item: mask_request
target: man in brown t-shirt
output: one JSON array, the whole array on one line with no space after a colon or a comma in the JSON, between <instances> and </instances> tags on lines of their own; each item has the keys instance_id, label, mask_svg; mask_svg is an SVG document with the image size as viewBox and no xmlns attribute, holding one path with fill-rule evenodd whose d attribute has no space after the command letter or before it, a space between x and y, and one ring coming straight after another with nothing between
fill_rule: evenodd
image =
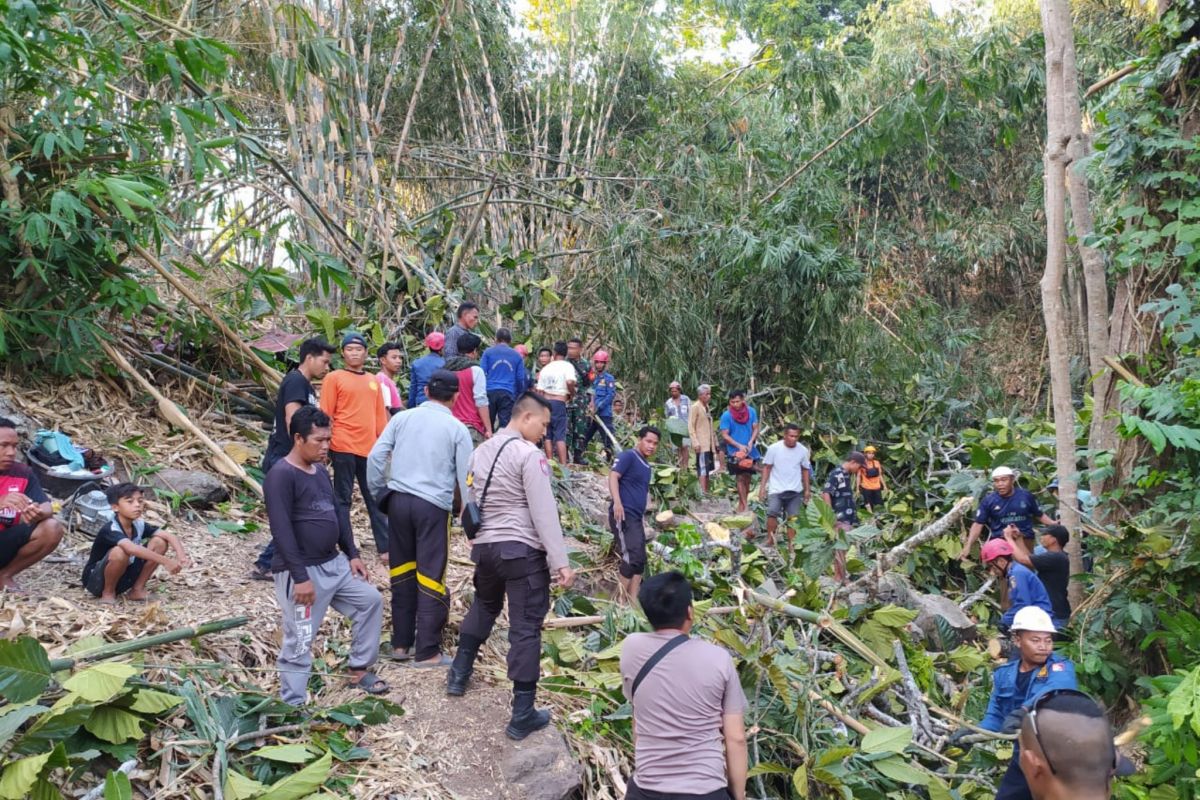
<instances>
[{"instance_id":1,"label":"man in brown t-shirt","mask_svg":"<svg viewBox=\"0 0 1200 800\"><path fill-rule=\"evenodd\" d=\"M745 800L748 761L744 720L746 701L731 655L722 647L688 636L694 620L691 588L683 574L673 571L652 576L642 584L637 600L655 632L632 634L623 641L620 664L624 693L634 709L635 770L629 784L625 800ZM643 668L664 645L673 647L643 675Z\"/></svg>"}]
</instances>

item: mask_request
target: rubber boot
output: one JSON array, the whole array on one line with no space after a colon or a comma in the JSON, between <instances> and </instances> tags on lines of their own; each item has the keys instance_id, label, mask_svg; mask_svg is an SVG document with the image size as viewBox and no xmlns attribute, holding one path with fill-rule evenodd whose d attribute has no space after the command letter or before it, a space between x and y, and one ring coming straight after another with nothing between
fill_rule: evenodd
<instances>
[{"instance_id":1,"label":"rubber boot","mask_svg":"<svg viewBox=\"0 0 1200 800\"><path fill-rule=\"evenodd\" d=\"M532 733L546 727L549 723L551 715L550 710L540 710L535 708L536 690L520 690L514 689L512 704L512 717L506 729L506 733L509 738L515 740L522 740Z\"/></svg>"},{"instance_id":2,"label":"rubber boot","mask_svg":"<svg viewBox=\"0 0 1200 800\"><path fill-rule=\"evenodd\" d=\"M481 642L477 641L467 641L463 636L460 640L456 654L448 671L447 686L446 692L448 696L460 696L464 695L473 671L474 665Z\"/></svg>"}]
</instances>

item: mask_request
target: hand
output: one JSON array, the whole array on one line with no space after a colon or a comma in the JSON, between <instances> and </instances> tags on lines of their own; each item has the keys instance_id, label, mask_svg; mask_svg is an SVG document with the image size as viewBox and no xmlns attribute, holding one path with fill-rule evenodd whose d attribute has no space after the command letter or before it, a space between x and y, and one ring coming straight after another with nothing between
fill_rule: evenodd
<instances>
[{"instance_id":1,"label":"hand","mask_svg":"<svg viewBox=\"0 0 1200 800\"><path fill-rule=\"evenodd\" d=\"M804 505L808 505L811 501L811 492L805 492L803 496L803 501Z\"/></svg>"},{"instance_id":2,"label":"hand","mask_svg":"<svg viewBox=\"0 0 1200 800\"><path fill-rule=\"evenodd\" d=\"M22 522L28 525L35 525L52 516L52 512L46 510L40 505L32 502L21 514Z\"/></svg>"},{"instance_id":3,"label":"hand","mask_svg":"<svg viewBox=\"0 0 1200 800\"><path fill-rule=\"evenodd\" d=\"M1019 707L1008 714L1005 718L1001 726L1000 733L1012 734L1017 732L1020 728L1026 713L1025 707Z\"/></svg>"},{"instance_id":4,"label":"hand","mask_svg":"<svg viewBox=\"0 0 1200 800\"><path fill-rule=\"evenodd\" d=\"M1003 536L1012 543L1015 543L1020 535L1019 529L1013 524L1008 524L1003 530Z\"/></svg>"},{"instance_id":5,"label":"hand","mask_svg":"<svg viewBox=\"0 0 1200 800\"><path fill-rule=\"evenodd\" d=\"M625 518L625 511L620 500L614 500L612 508L612 514L617 523L622 523Z\"/></svg>"},{"instance_id":6,"label":"hand","mask_svg":"<svg viewBox=\"0 0 1200 800\"><path fill-rule=\"evenodd\" d=\"M483 435L484 439L487 440L491 438L492 438L493 434L491 431L486 431Z\"/></svg>"},{"instance_id":7,"label":"hand","mask_svg":"<svg viewBox=\"0 0 1200 800\"><path fill-rule=\"evenodd\" d=\"M163 564L164 568L171 574L178 574L181 570L181 564L176 559L167 559Z\"/></svg>"},{"instance_id":8,"label":"hand","mask_svg":"<svg viewBox=\"0 0 1200 800\"><path fill-rule=\"evenodd\" d=\"M957 557L957 561L963 562L969 560L971 555L969 547L964 547L963 549Z\"/></svg>"},{"instance_id":9,"label":"hand","mask_svg":"<svg viewBox=\"0 0 1200 800\"><path fill-rule=\"evenodd\" d=\"M293 592L293 602L297 605L307 606L312 605L315 601L315 588L311 579L295 584Z\"/></svg>"},{"instance_id":10,"label":"hand","mask_svg":"<svg viewBox=\"0 0 1200 800\"><path fill-rule=\"evenodd\" d=\"M736 452L736 456L739 460L748 456L749 450L747 447L739 447Z\"/></svg>"},{"instance_id":11,"label":"hand","mask_svg":"<svg viewBox=\"0 0 1200 800\"><path fill-rule=\"evenodd\" d=\"M759 493L758 498L759 502L765 502L767 498L767 493L764 487Z\"/></svg>"},{"instance_id":12,"label":"hand","mask_svg":"<svg viewBox=\"0 0 1200 800\"><path fill-rule=\"evenodd\" d=\"M190 558L178 545L174 545L173 548L177 554L176 559L181 567L181 568L186 569L190 568L194 564Z\"/></svg>"},{"instance_id":13,"label":"hand","mask_svg":"<svg viewBox=\"0 0 1200 800\"><path fill-rule=\"evenodd\" d=\"M960 740L974 733L970 729L963 727L954 731L947 739L947 744L966 749L970 747L970 744L965 744Z\"/></svg>"},{"instance_id":14,"label":"hand","mask_svg":"<svg viewBox=\"0 0 1200 800\"><path fill-rule=\"evenodd\" d=\"M19 492L9 492L8 494L0 495L0 508L9 508L22 513L33 504L33 501Z\"/></svg>"},{"instance_id":15,"label":"hand","mask_svg":"<svg viewBox=\"0 0 1200 800\"><path fill-rule=\"evenodd\" d=\"M369 580L370 577L364 563L360 558L356 557L349 561L349 565L352 575L358 579Z\"/></svg>"},{"instance_id":16,"label":"hand","mask_svg":"<svg viewBox=\"0 0 1200 800\"><path fill-rule=\"evenodd\" d=\"M575 578L575 571L568 566L558 568L555 580L557 585L565 589L569 588L573 585Z\"/></svg>"}]
</instances>

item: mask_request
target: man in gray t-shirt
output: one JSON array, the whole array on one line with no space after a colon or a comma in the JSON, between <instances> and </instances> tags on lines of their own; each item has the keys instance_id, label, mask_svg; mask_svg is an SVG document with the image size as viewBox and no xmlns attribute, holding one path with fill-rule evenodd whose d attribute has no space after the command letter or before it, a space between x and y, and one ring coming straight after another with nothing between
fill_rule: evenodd
<instances>
[{"instance_id":1,"label":"man in gray t-shirt","mask_svg":"<svg viewBox=\"0 0 1200 800\"><path fill-rule=\"evenodd\" d=\"M655 632L630 634L622 644L620 663L624 694L633 707L635 746L635 768L625 800L645 800L662 795L699 800L745 800L748 762L744 718L747 703L731 656L724 648L688 636L694 621L691 588L683 574L673 571L652 576L643 583L637 599ZM665 655L643 673L644 667L664 647Z\"/></svg>"}]
</instances>

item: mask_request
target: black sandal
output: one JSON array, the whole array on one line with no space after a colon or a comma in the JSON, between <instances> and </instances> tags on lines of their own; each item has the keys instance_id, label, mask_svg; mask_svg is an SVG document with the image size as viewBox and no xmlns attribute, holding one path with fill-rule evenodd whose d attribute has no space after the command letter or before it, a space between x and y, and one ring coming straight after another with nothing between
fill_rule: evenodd
<instances>
[{"instance_id":1,"label":"black sandal","mask_svg":"<svg viewBox=\"0 0 1200 800\"><path fill-rule=\"evenodd\" d=\"M374 672L368 671L355 681L351 681L352 686L361 690L370 695L380 695L385 694L390 691L390 686L376 674Z\"/></svg>"}]
</instances>

